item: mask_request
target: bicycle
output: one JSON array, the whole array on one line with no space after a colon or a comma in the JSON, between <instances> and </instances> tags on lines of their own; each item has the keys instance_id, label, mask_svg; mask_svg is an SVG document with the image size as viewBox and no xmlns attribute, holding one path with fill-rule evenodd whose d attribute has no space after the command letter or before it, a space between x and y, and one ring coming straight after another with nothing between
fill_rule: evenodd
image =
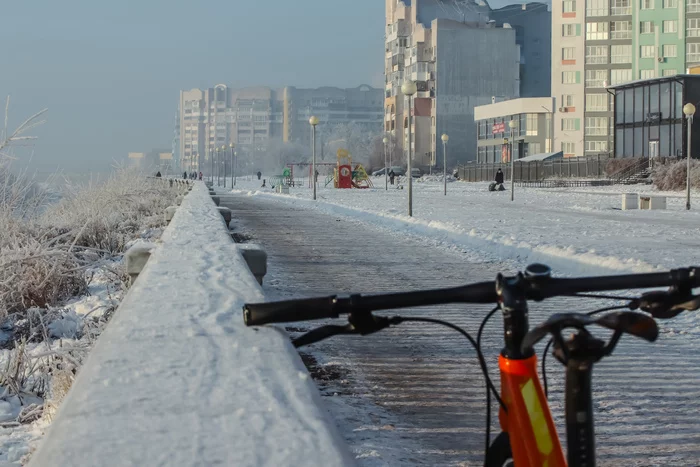
<instances>
[{"instance_id":1,"label":"bicycle","mask_svg":"<svg viewBox=\"0 0 700 467\"><path fill-rule=\"evenodd\" d=\"M652 342L659 336L655 319L669 319L683 312L700 309L700 295L693 295L693 289L700 286L700 267L675 269L668 272L575 278L553 278L549 266L532 263L524 272L509 277L499 274L494 282L483 282L452 288L361 296L357 293L346 297L332 296L243 305L244 322L247 326L334 318L347 313L347 325L325 325L310 331L293 340L295 348L311 344L335 335L346 334L367 335L404 322L422 322L447 326L465 336L475 349L486 383L486 424L485 467L502 466L595 467L595 444L592 399L592 371L594 363L611 354L622 335L627 334ZM482 321L476 339L456 325L435 318L374 316L372 311L436 305L449 303L498 304ZM557 313L533 329L529 329L528 300L539 301L562 296L627 301L626 305L611 306L586 313ZM553 356L566 367L565 394L566 458L554 424L548 403L545 364L548 348L554 343ZM501 389L499 394L492 383L481 347L481 339L486 322L499 310L503 313L504 346L499 355ZM591 293L628 289L649 289L669 286L667 291L651 291L634 298ZM491 394L498 401L501 433L490 441ZM543 388L537 370L537 358L533 347L551 333L551 338L545 347L542 360ZM607 342L592 336L587 327L594 324L612 330L613 334ZM574 333L565 340L562 330L573 327Z\"/></svg>"}]
</instances>

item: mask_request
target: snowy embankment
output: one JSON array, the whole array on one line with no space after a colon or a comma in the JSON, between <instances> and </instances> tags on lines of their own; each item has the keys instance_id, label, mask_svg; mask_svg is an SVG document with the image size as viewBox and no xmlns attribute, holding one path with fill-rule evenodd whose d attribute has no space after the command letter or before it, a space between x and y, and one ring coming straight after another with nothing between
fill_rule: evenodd
<instances>
[{"instance_id":1,"label":"snowy embankment","mask_svg":"<svg viewBox=\"0 0 700 467\"><path fill-rule=\"evenodd\" d=\"M240 312L244 301L264 301L263 294L231 238L203 183L197 183L175 214L142 273L127 294L81 370L30 465L173 465L184 466L205 465L268 466L289 465L353 465L353 459L320 404L318 392L285 333L274 327L256 330L245 328Z\"/></svg>"},{"instance_id":2,"label":"snowy embankment","mask_svg":"<svg viewBox=\"0 0 700 467\"><path fill-rule=\"evenodd\" d=\"M363 190L320 189L317 203L312 202L309 188L292 188L289 195L276 195L269 189L261 189L259 182L240 181L237 190L252 195L275 196L281 201L294 203L305 202L312 208L380 225L398 233L419 235L487 261L510 261L516 268L535 261L548 263L560 273L575 274L611 273L616 271L641 272L700 264L700 195L693 195L693 211L685 211L685 201L681 193L662 193L668 196L668 209L663 211L621 211L621 192L653 193L654 189L647 185L588 189L544 189L516 188L515 201L510 202L510 192L487 192L487 183L449 182L447 197L442 194L442 183L436 180L420 180L414 183L414 217L407 217L407 190L391 187L385 192L383 178L374 178L375 188Z\"/></svg>"}]
</instances>

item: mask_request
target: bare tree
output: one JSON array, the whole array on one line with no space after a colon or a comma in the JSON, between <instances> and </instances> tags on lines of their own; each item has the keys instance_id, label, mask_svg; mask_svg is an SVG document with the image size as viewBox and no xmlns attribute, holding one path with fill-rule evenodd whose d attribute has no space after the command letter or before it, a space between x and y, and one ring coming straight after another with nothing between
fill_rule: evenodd
<instances>
[{"instance_id":1,"label":"bare tree","mask_svg":"<svg viewBox=\"0 0 700 467\"><path fill-rule=\"evenodd\" d=\"M0 156L8 158L12 158L9 153L12 146L38 139L34 136L26 136L25 133L34 128L46 122L43 120L39 120L39 117L49 110L48 109L44 109L38 112L27 119L11 133L8 132L9 113L10 97L8 96L6 100L4 126L1 134L0 135Z\"/></svg>"},{"instance_id":2,"label":"bare tree","mask_svg":"<svg viewBox=\"0 0 700 467\"><path fill-rule=\"evenodd\" d=\"M320 137L324 145L324 155L330 153L334 155L338 149L342 148L348 150L353 158L353 161L369 164L371 161L375 143L374 140L381 135L381 126L375 129L366 127L355 122L332 124L326 123L320 127Z\"/></svg>"}]
</instances>

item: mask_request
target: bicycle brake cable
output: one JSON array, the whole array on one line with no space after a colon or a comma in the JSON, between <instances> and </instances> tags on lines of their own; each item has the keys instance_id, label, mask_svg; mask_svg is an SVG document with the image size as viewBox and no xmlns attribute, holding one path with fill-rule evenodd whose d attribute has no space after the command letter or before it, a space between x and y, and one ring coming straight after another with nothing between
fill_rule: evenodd
<instances>
[{"instance_id":1,"label":"bicycle brake cable","mask_svg":"<svg viewBox=\"0 0 700 467\"><path fill-rule=\"evenodd\" d=\"M486 427L485 450L485 459L487 459L490 445L490 434L491 412L491 404L490 391L493 386L488 373L488 369L485 360L482 362L482 370L487 381L486 390ZM501 308L497 306L485 316L479 328L477 336L477 345L478 349L477 353L480 359L483 359L483 353L481 350L481 338L486 324L493 314L494 314ZM500 398L498 394L494 392L494 394L498 400L501 406L507 413L507 410L503 402Z\"/></svg>"}]
</instances>

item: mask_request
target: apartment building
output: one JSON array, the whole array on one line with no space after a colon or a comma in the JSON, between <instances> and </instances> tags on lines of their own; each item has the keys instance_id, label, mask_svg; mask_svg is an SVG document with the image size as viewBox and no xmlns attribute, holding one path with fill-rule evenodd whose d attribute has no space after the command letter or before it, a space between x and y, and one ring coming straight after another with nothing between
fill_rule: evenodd
<instances>
[{"instance_id":1,"label":"apartment building","mask_svg":"<svg viewBox=\"0 0 700 467\"><path fill-rule=\"evenodd\" d=\"M185 168L206 168L203 162L215 148L234 144L238 151L249 154L264 150L270 141L295 142L310 145L310 129L308 121L311 115L316 115L322 124L357 123L377 131L381 130L383 114L382 108L383 90L364 85L348 89L325 87L314 89L253 87L241 89L232 89L222 83L212 88L204 90L196 89L180 92L178 119L176 125L177 143L172 146L177 149L179 164Z\"/></svg>"},{"instance_id":2,"label":"apartment building","mask_svg":"<svg viewBox=\"0 0 700 467\"><path fill-rule=\"evenodd\" d=\"M613 123L614 99L608 87L636 80L677 75L700 63L700 0L566 0L552 2L552 94L557 100L555 144L568 157L594 155L611 151L613 147Z\"/></svg>"},{"instance_id":3,"label":"apartment building","mask_svg":"<svg viewBox=\"0 0 700 467\"><path fill-rule=\"evenodd\" d=\"M513 9L501 11L498 20L492 18L493 12L486 2L466 0L386 0L385 89L384 129L393 136L392 140L400 153L408 153L408 101L401 91L401 84L406 80L416 81L418 91L413 100L412 124L414 164L425 167L435 165L442 151L440 136L444 133L449 134L448 164L476 160L476 136L472 130L474 126L474 107L492 102L493 95L502 99L519 97L521 90L521 47L518 43L518 32L506 21L510 18L519 20ZM548 66L550 52L548 39L535 41L526 36L522 25L518 25L521 43L535 54L543 56ZM537 71L532 69L533 85L527 92L549 94L548 79L541 80L539 90L534 84ZM549 23L549 12L545 9L539 9ZM547 71L540 66L539 73L546 76ZM517 5L519 14L523 13L523 5Z\"/></svg>"}]
</instances>

